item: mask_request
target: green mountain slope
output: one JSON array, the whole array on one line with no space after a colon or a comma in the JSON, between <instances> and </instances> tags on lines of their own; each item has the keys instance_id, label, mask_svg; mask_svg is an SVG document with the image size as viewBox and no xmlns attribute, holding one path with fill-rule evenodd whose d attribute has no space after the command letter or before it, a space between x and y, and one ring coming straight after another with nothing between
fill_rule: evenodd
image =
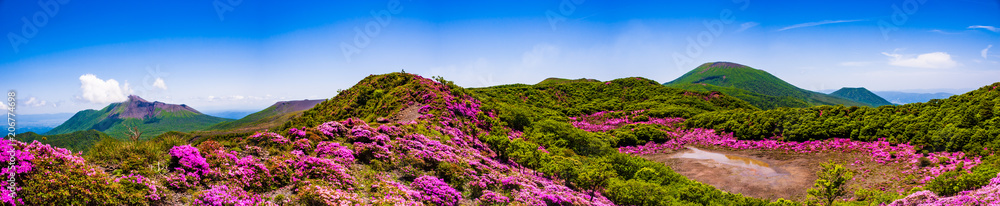
<instances>
[{"instance_id":1,"label":"green mountain slope","mask_svg":"<svg viewBox=\"0 0 1000 206\"><path fill-rule=\"evenodd\" d=\"M893 104L879 96L871 92L863 87L855 88L851 88L845 87L830 94L831 96L835 96L844 98L859 102L865 103L876 107L884 105L891 105Z\"/></svg>"},{"instance_id":2,"label":"green mountain slope","mask_svg":"<svg viewBox=\"0 0 1000 206\"><path fill-rule=\"evenodd\" d=\"M304 111L325 100L300 100L298 101L284 101L278 102L263 110L246 116L246 117L233 121L223 122L211 126L206 130L220 130L243 131L271 129L279 126L290 119L299 115Z\"/></svg>"},{"instance_id":3,"label":"green mountain slope","mask_svg":"<svg viewBox=\"0 0 1000 206\"><path fill-rule=\"evenodd\" d=\"M16 135L16 139L23 142L28 142L37 141L57 147L69 149L74 152L82 152L87 153L91 146L105 137L109 136L102 132L95 130L87 130L85 131L78 131L70 133L53 135L43 135L32 132L27 132Z\"/></svg>"},{"instance_id":4,"label":"green mountain slope","mask_svg":"<svg viewBox=\"0 0 1000 206\"><path fill-rule=\"evenodd\" d=\"M137 96L130 96L126 102L113 103L100 110L85 110L79 112L68 120L45 134L49 135L64 134L79 131L94 130L103 132L113 137L124 138L128 125L138 126L143 133L142 138L152 137L170 131L176 131L187 132L204 129L218 123L231 120L202 114L196 110L185 105L176 105L159 102L149 102Z\"/></svg>"},{"instance_id":5,"label":"green mountain slope","mask_svg":"<svg viewBox=\"0 0 1000 206\"><path fill-rule=\"evenodd\" d=\"M765 71L734 63L724 62L715 62L704 64L674 80L663 84L669 87L700 91L719 91L735 97L741 98L762 109L771 109L779 107L803 107L811 105L834 105L857 106L871 106L868 104L806 90L799 88L780 79Z\"/></svg>"}]
</instances>

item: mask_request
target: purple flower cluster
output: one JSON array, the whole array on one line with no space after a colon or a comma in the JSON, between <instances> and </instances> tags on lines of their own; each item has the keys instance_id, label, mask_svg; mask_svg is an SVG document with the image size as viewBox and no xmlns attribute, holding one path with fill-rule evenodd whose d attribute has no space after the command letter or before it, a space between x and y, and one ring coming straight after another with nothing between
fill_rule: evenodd
<instances>
[{"instance_id":1,"label":"purple flower cluster","mask_svg":"<svg viewBox=\"0 0 1000 206\"><path fill-rule=\"evenodd\" d=\"M290 142L288 139L276 133L270 132L264 131L266 132L256 132L254 135L250 136L250 140L254 141L255 142L267 142L269 141L278 144L286 144Z\"/></svg>"},{"instance_id":2,"label":"purple flower cluster","mask_svg":"<svg viewBox=\"0 0 1000 206\"><path fill-rule=\"evenodd\" d=\"M302 155L294 160L287 160L286 164L291 165L293 169L292 180L294 182L301 180L312 178L322 179L331 183L331 185L338 186L349 186L354 182L353 177L347 173L347 168L331 159Z\"/></svg>"},{"instance_id":3,"label":"purple flower cluster","mask_svg":"<svg viewBox=\"0 0 1000 206\"><path fill-rule=\"evenodd\" d=\"M993 178L989 184L980 188L961 192L953 196L947 197L940 197L930 191L925 190L914 193L904 198L895 201L888 205L893 206L924 205L1000 205L1000 173L997 177Z\"/></svg>"},{"instance_id":4,"label":"purple flower cluster","mask_svg":"<svg viewBox=\"0 0 1000 206\"><path fill-rule=\"evenodd\" d=\"M302 129L295 128L291 128L288 133L288 135L293 137L293 139L296 138L306 137L306 128L304 127L300 128Z\"/></svg>"},{"instance_id":5,"label":"purple flower cluster","mask_svg":"<svg viewBox=\"0 0 1000 206\"><path fill-rule=\"evenodd\" d=\"M457 205L462 198L461 193L458 192L446 183L434 176L428 176L424 175L415 179L411 186L420 192L420 194L417 198L435 205Z\"/></svg>"},{"instance_id":6,"label":"purple flower cluster","mask_svg":"<svg viewBox=\"0 0 1000 206\"><path fill-rule=\"evenodd\" d=\"M31 171L33 166L31 160L35 159L34 155L31 152L18 149L16 147L25 147L24 143L17 141L12 142L6 139L0 139L0 159L5 163L0 174L4 178L9 177L12 172L16 174L16 178L22 178L23 175ZM8 181L0 181L0 202L6 203L11 205L24 204L22 198L11 199L11 194L22 189L15 185L14 192L8 190ZM16 165L13 170L6 166L6 163L12 159L16 160ZM14 153L12 158L11 153Z\"/></svg>"},{"instance_id":7,"label":"purple flower cluster","mask_svg":"<svg viewBox=\"0 0 1000 206\"><path fill-rule=\"evenodd\" d=\"M651 124L662 125L670 127L675 127L675 125L684 121L684 118L658 118L650 117L645 121L639 121L633 122L630 117L640 114L645 110L638 110L636 111L627 112L619 111L604 111L578 117L570 117L571 123L576 127L591 132L600 132L613 130L628 124ZM613 117L615 116L622 116L620 117Z\"/></svg>"},{"instance_id":8,"label":"purple flower cluster","mask_svg":"<svg viewBox=\"0 0 1000 206\"><path fill-rule=\"evenodd\" d=\"M183 145L179 146L176 146L169 150L169 154L173 157L177 159L177 163L179 163L184 169L193 171L203 175L210 173L210 169L209 165L206 160L201 154L197 148L190 145Z\"/></svg>"},{"instance_id":9,"label":"purple flower cluster","mask_svg":"<svg viewBox=\"0 0 1000 206\"><path fill-rule=\"evenodd\" d=\"M481 195L478 199L480 203L493 204L500 204L507 203L509 202L509 198L507 198L507 197L489 190L484 190Z\"/></svg>"},{"instance_id":10,"label":"purple flower cluster","mask_svg":"<svg viewBox=\"0 0 1000 206\"><path fill-rule=\"evenodd\" d=\"M303 193L319 196L317 198L325 205L360 205L366 201L362 198L360 198L358 194L352 193L352 192L339 189L332 189L328 187L314 185L314 186L304 188L300 191Z\"/></svg>"},{"instance_id":11,"label":"purple flower cluster","mask_svg":"<svg viewBox=\"0 0 1000 206\"><path fill-rule=\"evenodd\" d=\"M265 200L261 195L255 195L247 192L238 187L231 187L224 185L213 185L207 190L201 192L196 198L192 205L218 206L224 206L228 205L243 206L274 205L275 204Z\"/></svg>"},{"instance_id":12,"label":"purple flower cluster","mask_svg":"<svg viewBox=\"0 0 1000 206\"><path fill-rule=\"evenodd\" d=\"M328 136L333 137L344 136L348 130L348 128L339 122L335 121L330 121L332 122L327 122L317 126L317 130Z\"/></svg>"},{"instance_id":13,"label":"purple flower cluster","mask_svg":"<svg viewBox=\"0 0 1000 206\"><path fill-rule=\"evenodd\" d=\"M307 151L312 149L312 141L306 138L302 138L293 142L293 144L294 148L299 150L306 151Z\"/></svg>"},{"instance_id":14,"label":"purple flower cluster","mask_svg":"<svg viewBox=\"0 0 1000 206\"><path fill-rule=\"evenodd\" d=\"M323 141L318 144L315 150L317 158L318 157L332 158L336 162L343 165L348 165L354 162L354 158L353 151L345 147L340 145L339 143Z\"/></svg>"},{"instance_id":15,"label":"purple flower cluster","mask_svg":"<svg viewBox=\"0 0 1000 206\"><path fill-rule=\"evenodd\" d=\"M183 145L179 146L176 146L170 149L169 153L181 167L175 167L173 173L167 176L166 179L167 183L174 188L179 189L183 189L196 186L204 176L212 174L210 167L205 158L200 153L198 149L190 145Z\"/></svg>"}]
</instances>

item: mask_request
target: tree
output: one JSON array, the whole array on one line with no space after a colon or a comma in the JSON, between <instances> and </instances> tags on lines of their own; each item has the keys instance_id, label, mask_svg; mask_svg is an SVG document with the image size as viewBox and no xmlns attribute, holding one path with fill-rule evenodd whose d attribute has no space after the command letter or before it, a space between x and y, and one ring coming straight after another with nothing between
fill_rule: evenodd
<instances>
[{"instance_id":1,"label":"tree","mask_svg":"<svg viewBox=\"0 0 1000 206\"><path fill-rule=\"evenodd\" d=\"M827 163L821 164L822 170L817 172L818 179L815 182L813 187L807 190L809 196L826 201L826 205L832 205L835 200L839 197L847 194L846 185L847 181L853 178L854 173L839 164L836 164L832 159Z\"/></svg>"},{"instance_id":2,"label":"tree","mask_svg":"<svg viewBox=\"0 0 1000 206\"><path fill-rule=\"evenodd\" d=\"M137 125L127 124L125 126L127 130L124 133L128 138L134 142L138 142L138 141L142 134L142 132Z\"/></svg>"}]
</instances>

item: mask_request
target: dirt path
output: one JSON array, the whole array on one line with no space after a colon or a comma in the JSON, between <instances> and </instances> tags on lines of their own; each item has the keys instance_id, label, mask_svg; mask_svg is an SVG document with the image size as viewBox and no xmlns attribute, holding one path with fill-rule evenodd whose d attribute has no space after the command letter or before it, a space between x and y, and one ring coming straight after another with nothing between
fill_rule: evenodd
<instances>
[{"instance_id":1,"label":"dirt path","mask_svg":"<svg viewBox=\"0 0 1000 206\"><path fill-rule=\"evenodd\" d=\"M815 172L819 170L819 164L827 160L827 155L819 154L787 154L783 152L749 150L745 151L737 151L719 150L699 147L692 149L683 149L669 153L646 155L642 157L664 163L680 174L693 180L714 186L724 191L765 199L775 199L782 198L796 200L803 200L806 196L806 190L811 187L816 178ZM716 158L691 158L707 155Z\"/></svg>"}]
</instances>

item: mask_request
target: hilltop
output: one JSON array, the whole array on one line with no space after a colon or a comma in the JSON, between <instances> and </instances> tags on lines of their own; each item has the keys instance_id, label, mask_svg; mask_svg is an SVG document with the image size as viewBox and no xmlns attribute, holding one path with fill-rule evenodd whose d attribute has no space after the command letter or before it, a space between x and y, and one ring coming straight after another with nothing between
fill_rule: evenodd
<instances>
[{"instance_id":1,"label":"hilltop","mask_svg":"<svg viewBox=\"0 0 1000 206\"><path fill-rule=\"evenodd\" d=\"M835 96L859 102L868 104L874 107L885 105L893 105L890 102L875 94L868 90L863 87L853 88L844 87L830 94L831 96Z\"/></svg>"},{"instance_id":2,"label":"hilltop","mask_svg":"<svg viewBox=\"0 0 1000 206\"><path fill-rule=\"evenodd\" d=\"M169 131L177 131L186 132L204 129L211 125L230 120L206 115L184 104L169 104L157 101L150 102L138 96L130 95L125 102L113 103L100 110L89 109L78 112L68 120L45 134L50 135L62 134L87 130L95 130L103 132L113 137L123 138L127 125L137 126L143 131L142 138L153 137Z\"/></svg>"},{"instance_id":3,"label":"hilltop","mask_svg":"<svg viewBox=\"0 0 1000 206\"><path fill-rule=\"evenodd\" d=\"M547 78L542 81L538 83L535 84L538 85L543 85L562 84L566 83L585 82L600 82L600 81L593 79L582 78L578 79L569 79L550 77L551 78Z\"/></svg>"},{"instance_id":4,"label":"hilltop","mask_svg":"<svg viewBox=\"0 0 1000 206\"><path fill-rule=\"evenodd\" d=\"M744 100L762 109L772 109L780 107L804 107L817 105L871 106L867 104L799 88L765 71L736 63L726 62L713 62L703 64L672 81L663 84L666 86L698 91L719 91Z\"/></svg>"}]
</instances>

